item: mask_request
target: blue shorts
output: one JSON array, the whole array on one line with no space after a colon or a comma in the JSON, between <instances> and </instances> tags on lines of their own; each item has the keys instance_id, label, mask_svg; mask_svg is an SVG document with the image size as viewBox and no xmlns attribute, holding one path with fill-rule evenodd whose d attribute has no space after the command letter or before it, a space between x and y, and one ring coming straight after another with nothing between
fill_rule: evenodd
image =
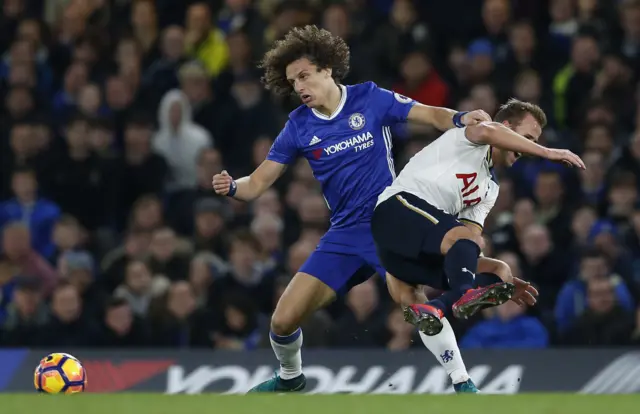
<instances>
[{"instance_id":1,"label":"blue shorts","mask_svg":"<svg viewBox=\"0 0 640 414\"><path fill-rule=\"evenodd\" d=\"M383 279L386 273L378 258L375 245L369 223L352 228L338 229L330 229L322 238L316 249L299 270L315 277L327 285L338 294L345 294L353 287L368 280L373 274L378 273Z\"/></svg>"}]
</instances>

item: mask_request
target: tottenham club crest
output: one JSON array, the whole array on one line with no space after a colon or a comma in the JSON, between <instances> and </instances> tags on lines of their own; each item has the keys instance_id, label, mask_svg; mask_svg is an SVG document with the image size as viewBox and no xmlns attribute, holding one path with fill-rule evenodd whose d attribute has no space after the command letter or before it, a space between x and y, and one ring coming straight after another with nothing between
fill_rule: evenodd
<instances>
[{"instance_id":1,"label":"tottenham club crest","mask_svg":"<svg viewBox=\"0 0 640 414\"><path fill-rule=\"evenodd\" d=\"M394 92L394 96L397 101L401 103L406 104L410 103L412 100L412 99Z\"/></svg>"},{"instance_id":2,"label":"tottenham club crest","mask_svg":"<svg viewBox=\"0 0 640 414\"><path fill-rule=\"evenodd\" d=\"M350 116L349 121L349 126L354 130L359 130L363 128L365 124L365 119L363 115L359 113L355 113Z\"/></svg>"}]
</instances>

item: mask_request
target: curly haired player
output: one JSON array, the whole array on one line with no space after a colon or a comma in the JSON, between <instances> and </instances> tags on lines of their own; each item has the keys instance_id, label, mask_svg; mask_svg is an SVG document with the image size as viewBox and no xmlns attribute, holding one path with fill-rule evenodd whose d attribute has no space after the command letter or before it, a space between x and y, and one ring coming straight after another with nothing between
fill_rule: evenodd
<instances>
[{"instance_id":1,"label":"curly haired player","mask_svg":"<svg viewBox=\"0 0 640 414\"><path fill-rule=\"evenodd\" d=\"M278 303L271 319L271 344L280 363L280 374L252 388L251 392L276 392L299 391L305 387L306 379L301 370L302 321L316 310L325 306L354 286L366 280L376 273L382 275L386 273L379 262L370 228L370 223L378 195L393 181L395 174L392 147L391 127L409 121L431 125L441 130L464 127L491 120L483 111L461 113L448 109L423 105L408 98L381 88L370 82L347 86L340 83L349 71L349 49L342 39L313 25L292 30L265 55L261 65L265 72L263 80L268 89L281 96L296 94L304 104L289 114L289 119L274 143L265 161L249 176L234 180L225 171L212 177L216 193L247 201L255 199L273 184L290 164L300 155L308 160L315 176L321 183L323 193L331 213L331 225L316 249L293 278Z\"/></svg>"}]
</instances>

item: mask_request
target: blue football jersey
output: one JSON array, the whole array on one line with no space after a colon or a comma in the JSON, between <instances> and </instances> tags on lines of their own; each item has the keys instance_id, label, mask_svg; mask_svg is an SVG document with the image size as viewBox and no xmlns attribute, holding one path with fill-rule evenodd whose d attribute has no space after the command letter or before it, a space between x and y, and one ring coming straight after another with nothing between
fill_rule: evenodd
<instances>
[{"instance_id":1,"label":"blue football jersey","mask_svg":"<svg viewBox=\"0 0 640 414\"><path fill-rule=\"evenodd\" d=\"M266 159L283 164L290 164L300 155L304 156L309 162L315 177L321 184L323 193L331 213L331 225L333 229L344 228L370 222L378 195L395 179L395 169L392 154L391 127L398 123L404 123L415 101L393 92L380 88L372 82L342 87L342 96L338 108L330 117L304 105L291 112L284 128L275 140Z\"/></svg>"}]
</instances>

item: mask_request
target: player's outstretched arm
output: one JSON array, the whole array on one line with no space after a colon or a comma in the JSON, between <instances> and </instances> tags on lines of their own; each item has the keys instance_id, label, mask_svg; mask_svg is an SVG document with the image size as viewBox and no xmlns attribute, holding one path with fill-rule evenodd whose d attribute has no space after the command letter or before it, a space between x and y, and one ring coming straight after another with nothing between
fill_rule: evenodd
<instances>
[{"instance_id":1,"label":"player's outstretched arm","mask_svg":"<svg viewBox=\"0 0 640 414\"><path fill-rule=\"evenodd\" d=\"M481 122L491 121L490 117L486 112L479 110L468 112L458 112L451 109L424 105L416 102L410 110L407 117L408 121L416 122L421 124L430 125L442 131L457 127L461 127L475 125Z\"/></svg>"},{"instance_id":2,"label":"player's outstretched arm","mask_svg":"<svg viewBox=\"0 0 640 414\"><path fill-rule=\"evenodd\" d=\"M269 160L264 160L251 175L235 180L225 171L215 175L212 180L212 184L216 194L230 196L240 200L247 201L254 200L270 187L282 175L287 165Z\"/></svg>"},{"instance_id":3,"label":"player's outstretched arm","mask_svg":"<svg viewBox=\"0 0 640 414\"><path fill-rule=\"evenodd\" d=\"M568 150L548 148L540 145L515 132L504 125L496 122L484 122L477 125L468 127L465 132L468 140L474 143L489 145L504 150L517 152L527 154L565 163L574 166L585 169L584 163L580 157Z\"/></svg>"}]
</instances>

